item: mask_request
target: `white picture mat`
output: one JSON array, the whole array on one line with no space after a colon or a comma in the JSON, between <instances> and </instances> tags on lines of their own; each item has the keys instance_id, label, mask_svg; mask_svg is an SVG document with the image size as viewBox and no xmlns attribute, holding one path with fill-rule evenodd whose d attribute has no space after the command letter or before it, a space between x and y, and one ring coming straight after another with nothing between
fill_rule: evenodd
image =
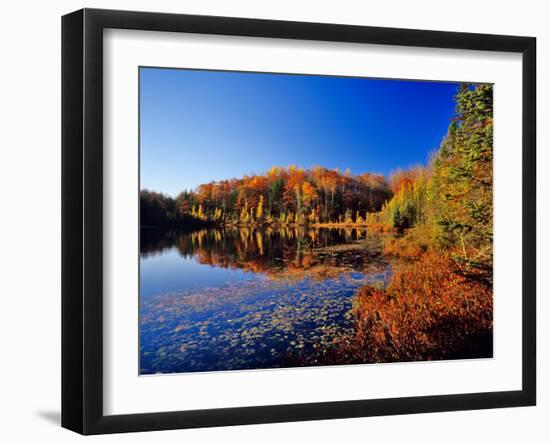
<instances>
[{"instance_id":1,"label":"white picture mat","mask_svg":"<svg viewBox=\"0 0 550 443\"><path fill-rule=\"evenodd\" d=\"M104 35L104 356L104 414L117 414L260 405L511 390L521 389L521 214L522 186L521 123L521 54L395 47L368 45L120 30L105 30ZM494 330L494 359L264 370L231 371L153 376L138 376L138 270L139 266L138 185L138 66L153 66L315 74L431 80L494 82L495 209Z\"/></svg>"}]
</instances>

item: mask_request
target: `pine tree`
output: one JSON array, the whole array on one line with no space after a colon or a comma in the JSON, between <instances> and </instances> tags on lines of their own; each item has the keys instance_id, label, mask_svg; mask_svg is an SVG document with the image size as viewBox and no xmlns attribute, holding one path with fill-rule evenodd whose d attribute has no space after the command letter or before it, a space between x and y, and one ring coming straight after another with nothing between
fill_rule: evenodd
<instances>
[{"instance_id":1,"label":"pine tree","mask_svg":"<svg viewBox=\"0 0 550 443\"><path fill-rule=\"evenodd\" d=\"M462 260L472 265L488 270L492 268L493 210L493 142L493 92L492 85L462 85L456 97L457 107L457 119L451 125L438 155L433 163L434 181L431 191L432 202L439 201L435 206L435 217L438 227L437 238L442 245L459 245Z\"/></svg>"}]
</instances>

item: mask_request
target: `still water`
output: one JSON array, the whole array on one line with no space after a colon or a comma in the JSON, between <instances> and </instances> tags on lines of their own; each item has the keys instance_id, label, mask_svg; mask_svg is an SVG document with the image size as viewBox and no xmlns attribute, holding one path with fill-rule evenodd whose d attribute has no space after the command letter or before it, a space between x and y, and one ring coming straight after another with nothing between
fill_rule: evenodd
<instances>
[{"instance_id":1,"label":"still water","mask_svg":"<svg viewBox=\"0 0 550 443\"><path fill-rule=\"evenodd\" d=\"M184 232L142 228L140 243L140 373L145 374L290 367L314 361L314 355L339 340L344 340L354 334L353 319L349 313L355 291L362 285L378 282L383 285L390 276L390 266L381 256L381 243L378 236L360 228L345 229L321 228L254 229L247 228L208 229L191 232Z\"/></svg>"}]
</instances>

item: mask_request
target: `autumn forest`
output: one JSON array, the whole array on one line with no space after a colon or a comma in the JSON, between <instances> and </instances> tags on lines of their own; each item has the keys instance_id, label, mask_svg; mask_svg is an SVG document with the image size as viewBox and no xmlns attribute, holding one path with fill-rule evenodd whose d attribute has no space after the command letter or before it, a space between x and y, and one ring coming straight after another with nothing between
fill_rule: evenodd
<instances>
[{"instance_id":1,"label":"autumn forest","mask_svg":"<svg viewBox=\"0 0 550 443\"><path fill-rule=\"evenodd\" d=\"M173 196L145 189L140 192L142 268L151 257L172 258L212 268L209 280L229 282L208 290L166 293L166 280L155 280L156 287L142 305L142 373L217 370L252 368L492 357L493 140L492 85L482 84L458 84L454 98L455 113L449 117L447 133L424 164L394 169L388 176L373 172L354 173L354 158L349 159L348 169L342 170L312 163L302 166L276 165L265 171L203 183Z\"/></svg>"},{"instance_id":2,"label":"autumn forest","mask_svg":"<svg viewBox=\"0 0 550 443\"><path fill-rule=\"evenodd\" d=\"M274 166L264 175L257 175L199 185L196 191L184 191L174 199L147 191L141 191L141 208L142 224L175 224L189 222L199 225L201 221L229 225L270 225L335 223L364 224L368 214L380 211L383 205L390 199L392 192L384 176L366 173L356 177L352 176L348 169L345 173L320 167L313 167L310 171L293 166L287 168Z\"/></svg>"}]
</instances>

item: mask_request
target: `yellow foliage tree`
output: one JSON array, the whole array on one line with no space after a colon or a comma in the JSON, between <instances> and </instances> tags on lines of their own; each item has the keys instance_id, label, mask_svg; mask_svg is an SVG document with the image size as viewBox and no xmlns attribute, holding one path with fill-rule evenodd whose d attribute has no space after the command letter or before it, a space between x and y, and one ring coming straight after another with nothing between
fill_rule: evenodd
<instances>
[{"instance_id":1,"label":"yellow foliage tree","mask_svg":"<svg viewBox=\"0 0 550 443\"><path fill-rule=\"evenodd\" d=\"M248 222L249 221L249 217L247 203L246 201L244 205L242 208L240 216L240 221L244 223Z\"/></svg>"},{"instance_id":2,"label":"yellow foliage tree","mask_svg":"<svg viewBox=\"0 0 550 443\"><path fill-rule=\"evenodd\" d=\"M258 204L256 211L256 220L262 220L263 216L263 210L264 200L263 195L260 195L259 201Z\"/></svg>"}]
</instances>

